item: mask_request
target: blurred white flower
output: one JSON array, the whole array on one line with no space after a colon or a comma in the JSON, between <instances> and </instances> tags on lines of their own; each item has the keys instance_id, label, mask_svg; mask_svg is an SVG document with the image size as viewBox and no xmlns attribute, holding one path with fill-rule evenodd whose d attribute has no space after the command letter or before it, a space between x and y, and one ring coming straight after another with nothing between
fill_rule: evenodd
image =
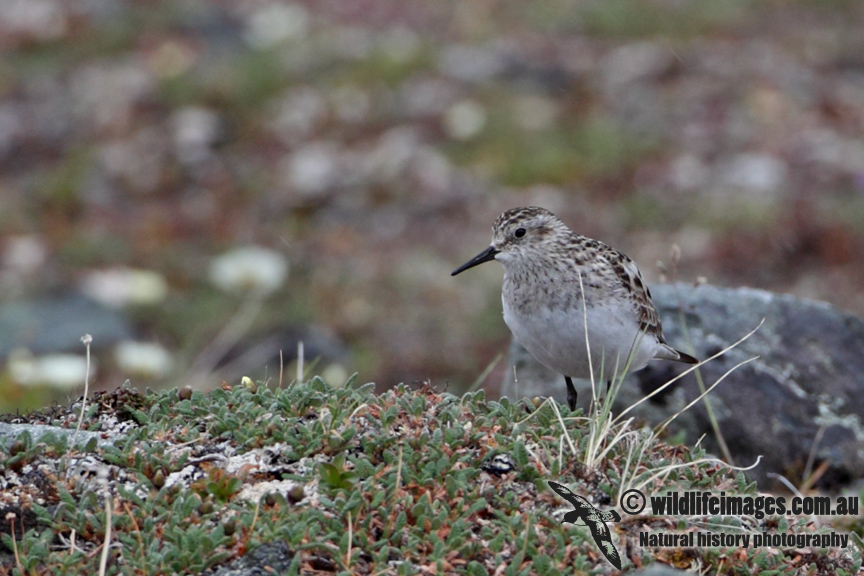
<instances>
[{"instance_id":1,"label":"blurred white flower","mask_svg":"<svg viewBox=\"0 0 864 576\"><path fill-rule=\"evenodd\" d=\"M45 355L40 357L33 356L29 350L19 349L11 352L7 360L6 369L13 380L21 385L32 386L41 384L63 389L73 389L83 386L87 368L87 362L84 356L58 353ZM91 362L91 380L95 371Z\"/></svg>"},{"instance_id":2,"label":"blurred white flower","mask_svg":"<svg viewBox=\"0 0 864 576\"><path fill-rule=\"evenodd\" d=\"M188 106L175 113L172 119L174 145L175 153L179 161L187 165L199 163L208 158L210 154L210 149L219 134L219 117L213 112L202 107Z\"/></svg>"},{"instance_id":3,"label":"blurred white flower","mask_svg":"<svg viewBox=\"0 0 864 576\"><path fill-rule=\"evenodd\" d=\"M285 258L280 252L259 246L246 246L233 249L213 259L209 267L209 277L211 282L220 289L231 292L248 290L263 294L272 292L283 286L288 274L288 264Z\"/></svg>"},{"instance_id":4,"label":"blurred white flower","mask_svg":"<svg viewBox=\"0 0 864 576\"><path fill-rule=\"evenodd\" d=\"M6 29L12 32L31 34L40 40L46 40L55 39L63 36L68 32L67 12L60 3L53 0L6 0L0 4L0 17Z\"/></svg>"},{"instance_id":5,"label":"blurred white flower","mask_svg":"<svg viewBox=\"0 0 864 576\"><path fill-rule=\"evenodd\" d=\"M444 129L450 137L459 140L467 140L474 137L482 130L486 123L486 112L484 107L477 102L470 100L462 100L449 108L444 115Z\"/></svg>"},{"instance_id":6,"label":"blurred white flower","mask_svg":"<svg viewBox=\"0 0 864 576\"><path fill-rule=\"evenodd\" d=\"M2 266L10 272L21 275L27 275L37 271L42 267L47 257L47 250L42 240L35 235L24 235L7 238L2 255Z\"/></svg>"},{"instance_id":7,"label":"blurred white flower","mask_svg":"<svg viewBox=\"0 0 864 576\"><path fill-rule=\"evenodd\" d=\"M314 196L324 192L338 181L338 170L337 151L334 145L327 143L313 143L297 150L287 161L285 172L289 184L298 192L306 196Z\"/></svg>"},{"instance_id":8,"label":"blurred white flower","mask_svg":"<svg viewBox=\"0 0 864 576\"><path fill-rule=\"evenodd\" d=\"M721 164L718 170L721 174L721 181L727 185L747 190L751 192L761 192L765 193L775 191L782 187L785 182L787 174L786 164L778 158L767 154L745 153L736 156L726 162Z\"/></svg>"},{"instance_id":9,"label":"blurred white flower","mask_svg":"<svg viewBox=\"0 0 864 576\"><path fill-rule=\"evenodd\" d=\"M164 300L168 292L168 284L162 275L154 271L126 268L115 268L110 270L94 271L86 276L81 283L81 289L84 294L108 306L118 308L128 304L139 305L151 305L156 304Z\"/></svg>"},{"instance_id":10,"label":"blurred white flower","mask_svg":"<svg viewBox=\"0 0 864 576\"><path fill-rule=\"evenodd\" d=\"M287 40L305 37L308 31L310 18L307 10L300 4L272 3L252 12L246 23L247 27L244 38L254 48L267 49Z\"/></svg>"},{"instance_id":11,"label":"blurred white flower","mask_svg":"<svg viewBox=\"0 0 864 576\"><path fill-rule=\"evenodd\" d=\"M114 348L114 358L117 365L123 372L148 377L163 377L169 373L173 365L173 361L169 352L157 343L149 342L123 341Z\"/></svg>"},{"instance_id":12,"label":"blurred white flower","mask_svg":"<svg viewBox=\"0 0 864 576\"><path fill-rule=\"evenodd\" d=\"M342 365L334 363L329 365L322 371L321 376L329 385L338 388L343 387L350 375Z\"/></svg>"}]
</instances>

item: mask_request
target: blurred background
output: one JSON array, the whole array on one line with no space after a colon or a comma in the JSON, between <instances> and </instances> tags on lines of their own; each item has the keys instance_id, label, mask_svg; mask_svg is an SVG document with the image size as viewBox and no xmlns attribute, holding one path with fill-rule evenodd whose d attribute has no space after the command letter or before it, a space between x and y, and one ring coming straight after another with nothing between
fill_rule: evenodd
<instances>
[{"instance_id":1,"label":"blurred background","mask_svg":"<svg viewBox=\"0 0 864 576\"><path fill-rule=\"evenodd\" d=\"M128 379L136 387L236 385L241 375L279 382L281 350L285 381L295 377L299 342L303 342L303 369L340 385L353 371L383 387L427 380L459 393L492 367L483 383L494 398L506 362L492 363L510 339L500 313L500 266L488 265L452 279L449 272L488 245L492 220L507 207L535 204L552 209L576 231L605 241L636 259L649 283L675 279L757 287L826 301L864 315L864 4L850 0L719 0L697 3L675 0L567 0L436 2L393 0L236 1L3 0L0 14L0 411L30 410L80 395L86 366L81 335L92 334L93 388L113 389ZM676 270L669 264L674 245L681 248Z\"/></svg>"}]
</instances>

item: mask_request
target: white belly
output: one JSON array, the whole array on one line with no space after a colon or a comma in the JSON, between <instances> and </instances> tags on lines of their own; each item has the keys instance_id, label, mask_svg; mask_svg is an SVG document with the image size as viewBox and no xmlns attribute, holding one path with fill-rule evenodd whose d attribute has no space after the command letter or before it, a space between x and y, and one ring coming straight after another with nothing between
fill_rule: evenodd
<instances>
[{"instance_id":1,"label":"white belly","mask_svg":"<svg viewBox=\"0 0 864 576\"><path fill-rule=\"evenodd\" d=\"M519 313L508 305L507 299L502 298L504 319L517 341L540 363L566 376L585 379L590 378L592 368L596 380L610 380L614 375L623 371L629 359L628 372L642 369L655 354L658 345L654 337L640 332L633 310L611 305L588 307L587 312L587 328L591 354L590 369L585 334L585 322L581 306L569 309L537 307L526 314Z\"/></svg>"}]
</instances>

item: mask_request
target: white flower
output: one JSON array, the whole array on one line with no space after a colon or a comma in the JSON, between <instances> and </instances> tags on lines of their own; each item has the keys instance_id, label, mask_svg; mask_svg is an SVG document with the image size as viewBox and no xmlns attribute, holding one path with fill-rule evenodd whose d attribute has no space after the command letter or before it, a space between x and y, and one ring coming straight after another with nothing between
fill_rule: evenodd
<instances>
[{"instance_id":1,"label":"white flower","mask_svg":"<svg viewBox=\"0 0 864 576\"><path fill-rule=\"evenodd\" d=\"M167 283L162 275L154 271L125 268L116 268L108 270L94 271L88 274L81 283L81 290L88 296L108 306L119 308L127 304L142 305L152 305L163 301L167 295L168 289Z\"/></svg>"},{"instance_id":2,"label":"white flower","mask_svg":"<svg viewBox=\"0 0 864 576\"><path fill-rule=\"evenodd\" d=\"M8 358L6 367L12 379L21 385L32 386L43 384L63 389L73 389L83 386L87 368L87 362L85 357L79 355L58 353L45 355L40 357L33 356L29 350L19 349L11 352ZM91 363L91 380L94 373L93 367Z\"/></svg>"},{"instance_id":3,"label":"white flower","mask_svg":"<svg viewBox=\"0 0 864 576\"><path fill-rule=\"evenodd\" d=\"M259 49L269 49L285 41L293 39L301 39L306 36L310 23L310 17L308 11L301 4L286 4L274 3L253 11L247 22L247 28L244 35L245 40L253 47Z\"/></svg>"},{"instance_id":4,"label":"white flower","mask_svg":"<svg viewBox=\"0 0 864 576\"><path fill-rule=\"evenodd\" d=\"M247 246L234 249L212 260L209 269L209 277L211 282L220 289L231 292L248 290L263 294L272 292L283 286L288 274L288 263L282 254L274 250L258 246Z\"/></svg>"},{"instance_id":5,"label":"white flower","mask_svg":"<svg viewBox=\"0 0 864 576\"><path fill-rule=\"evenodd\" d=\"M167 375L173 365L173 361L169 352L158 343L129 341L123 341L114 348L114 359L118 366L123 372L152 377L161 377Z\"/></svg>"},{"instance_id":6,"label":"white flower","mask_svg":"<svg viewBox=\"0 0 864 576\"><path fill-rule=\"evenodd\" d=\"M468 140L479 134L486 124L487 115L484 107L477 102L470 100L464 100L458 102L448 109L444 116L444 129L451 138L458 140Z\"/></svg>"}]
</instances>

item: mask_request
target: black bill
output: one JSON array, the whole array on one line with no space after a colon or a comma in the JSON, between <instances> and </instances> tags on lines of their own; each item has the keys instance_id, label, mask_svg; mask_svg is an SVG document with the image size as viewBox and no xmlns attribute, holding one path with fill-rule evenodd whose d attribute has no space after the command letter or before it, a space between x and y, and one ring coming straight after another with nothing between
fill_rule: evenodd
<instances>
[{"instance_id":1,"label":"black bill","mask_svg":"<svg viewBox=\"0 0 864 576\"><path fill-rule=\"evenodd\" d=\"M491 246L452 272L450 276L454 276L468 269L478 265L495 259L495 255L500 251Z\"/></svg>"}]
</instances>

